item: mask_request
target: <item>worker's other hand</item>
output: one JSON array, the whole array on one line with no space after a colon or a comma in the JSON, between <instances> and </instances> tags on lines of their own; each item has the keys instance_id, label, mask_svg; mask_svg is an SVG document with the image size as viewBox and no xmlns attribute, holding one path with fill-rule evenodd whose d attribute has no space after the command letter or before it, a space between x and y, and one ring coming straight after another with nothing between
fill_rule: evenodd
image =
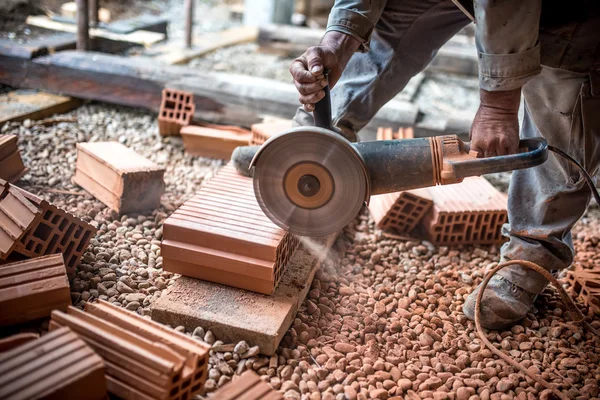
<instances>
[{"instance_id":1,"label":"worker's other hand","mask_svg":"<svg viewBox=\"0 0 600 400\"><path fill-rule=\"evenodd\" d=\"M360 44L358 40L349 35L335 31L329 31L323 38L320 45L311 47L301 56L294 60L290 67L290 72L294 80L295 85L299 93L299 102L304 105L304 109L309 112L314 111L314 104L321 100L324 96L323 88L327 85L328 81L331 89L336 84L350 58L358 48ZM328 80L324 76L325 70L329 70Z\"/></svg>"},{"instance_id":2,"label":"worker's other hand","mask_svg":"<svg viewBox=\"0 0 600 400\"><path fill-rule=\"evenodd\" d=\"M500 156L517 153L519 148L519 133L518 112L521 93L520 89L508 91L495 91L491 92L480 89L480 95L481 103L473 122L470 135L471 139L470 150L479 153L479 157L487 157Z\"/></svg>"}]
</instances>

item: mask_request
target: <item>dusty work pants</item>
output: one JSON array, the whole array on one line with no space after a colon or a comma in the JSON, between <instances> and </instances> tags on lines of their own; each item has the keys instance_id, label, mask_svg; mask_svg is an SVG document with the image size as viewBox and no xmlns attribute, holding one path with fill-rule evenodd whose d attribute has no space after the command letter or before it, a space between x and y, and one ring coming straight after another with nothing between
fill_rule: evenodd
<instances>
[{"instance_id":1,"label":"dusty work pants","mask_svg":"<svg viewBox=\"0 0 600 400\"><path fill-rule=\"evenodd\" d=\"M405 0L388 3L371 41L371 52L353 55L337 86L332 91L333 123L350 138L363 128L383 105L401 91L410 79L427 65L441 46L470 21L450 0L427 1L417 0ZM573 262L574 254L570 230L586 210L591 194L577 170L567 162L550 153L547 163L537 167L514 172L510 186L508 211L510 224L504 225L503 232L510 240L502 249L502 259L522 259L535 262L549 270L565 269ZM600 161L600 75L596 73L576 73L544 66L542 73L528 82L522 89L526 106L521 137L543 136L553 145L573 156L593 175L597 172ZM510 281L533 293L540 293L548 282L536 273L515 265L499 272ZM295 125L313 125L312 116L299 108L295 118ZM559 63L552 58L567 53L562 49L546 48L548 61Z\"/></svg>"}]
</instances>

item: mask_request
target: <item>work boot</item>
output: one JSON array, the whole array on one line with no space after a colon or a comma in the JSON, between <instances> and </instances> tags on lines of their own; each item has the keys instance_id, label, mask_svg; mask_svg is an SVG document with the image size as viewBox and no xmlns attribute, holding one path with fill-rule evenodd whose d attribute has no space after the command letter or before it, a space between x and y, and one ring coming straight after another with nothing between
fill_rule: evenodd
<instances>
[{"instance_id":1,"label":"work boot","mask_svg":"<svg viewBox=\"0 0 600 400\"><path fill-rule=\"evenodd\" d=\"M502 276L498 275L494 275L486 287L482 300L480 309L481 323L482 327L491 330L503 330L510 327L526 316L526 315L532 308L537 295L529 292L512 283ZM463 307L464 314L471 320L475 321L475 309L476 299L481 287L481 283L468 297Z\"/></svg>"},{"instance_id":2,"label":"work boot","mask_svg":"<svg viewBox=\"0 0 600 400\"><path fill-rule=\"evenodd\" d=\"M252 160L254 156L260 147L261 146L241 146L234 149L231 159L233 165L238 172L239 173L245 176L250 177L252 176L252 172L249 167Z\"/></svg>"}]
</instances>

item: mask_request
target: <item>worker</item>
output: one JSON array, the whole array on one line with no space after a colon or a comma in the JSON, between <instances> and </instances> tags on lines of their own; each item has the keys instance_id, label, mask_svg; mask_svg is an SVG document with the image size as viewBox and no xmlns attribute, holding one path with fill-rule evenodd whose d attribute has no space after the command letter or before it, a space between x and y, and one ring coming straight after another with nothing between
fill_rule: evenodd
<instances>
[{"instance_id":1,"label":"worker","mask_svg":"<svg viewBox=\"0 0 600 400\"><path fill-rule=\"evenodd\" d=\"M328 80L332 90L333 125L349 140L356 141L358 132L367 124L381 107L400 92L411 78L424 69L442 45L473 20L479 65L480 105L471 127L471 148L485 157L507 155L518 151L519 135L518 113L521 95L524 99L524 118L520 131L522 138L543 136L552 145L567 152L583 165L592 176L597 173L600 160L600 24L597 0L579 0L566 3L546 0L478 0L455 2L448 0L336 0L320 45L310 48L289 67L302 104L295 117L295 125L314 125L310 111L324 95L322 88L327 84L322 72L329 70ZM549 154L547 162L537 167L513 172L509 189L508 211L509 223L502 228L509 241L501 249L501 261L520 259L532 261L552 272L570 267L575 255L570 230L585 212L592 194L576 169L566 161ZM485 291L482 304L482 325L489 329L504 329L519 321L532 310L534 300L549 283L540 274L517 265L502 269L490 282ZM474 320L474 306L479 286L466 299L463 310L467 317Z\"/></svg>"}]
</instances>

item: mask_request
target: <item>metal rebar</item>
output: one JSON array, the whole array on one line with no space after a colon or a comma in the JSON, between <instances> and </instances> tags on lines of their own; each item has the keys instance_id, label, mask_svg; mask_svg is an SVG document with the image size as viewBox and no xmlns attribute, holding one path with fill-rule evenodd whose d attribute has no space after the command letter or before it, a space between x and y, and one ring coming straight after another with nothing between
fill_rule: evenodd
<instances>
[{"instance_id":1,"label":"metal rebar","mask_svg":"<svg viewBox=\"0 0 600 400\"><path fill-rule=\"evenodd\" d=\"M77 10L77 50L81 51L85 51L89 50L90 43L89 32L89 19L88 4L88 0L76 0Z\"/></svg>"}]
</instances>

